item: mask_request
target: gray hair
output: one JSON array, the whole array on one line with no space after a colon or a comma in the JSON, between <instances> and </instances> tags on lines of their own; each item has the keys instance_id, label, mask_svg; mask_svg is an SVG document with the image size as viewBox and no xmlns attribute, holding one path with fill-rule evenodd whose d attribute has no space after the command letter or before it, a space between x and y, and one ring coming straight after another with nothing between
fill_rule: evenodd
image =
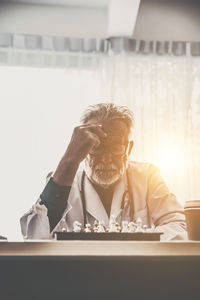
<instances>
[{"instance_id":1,"label":"gray hair","mask_svg":"<svg viewBox=\"0 0 200 300\"><path fill-rule=\"evenodd\" d=\"M81 119L82 124L86 124L89 120L94 119L101 122L102 121L117 119L121 119L127 126L130 131L133 128L134 124L134 119L132 111L127 107L125 106L118 106L112 103L98 103L100 104L91 105L86 109Z\"/></svg>"}]
</instances>

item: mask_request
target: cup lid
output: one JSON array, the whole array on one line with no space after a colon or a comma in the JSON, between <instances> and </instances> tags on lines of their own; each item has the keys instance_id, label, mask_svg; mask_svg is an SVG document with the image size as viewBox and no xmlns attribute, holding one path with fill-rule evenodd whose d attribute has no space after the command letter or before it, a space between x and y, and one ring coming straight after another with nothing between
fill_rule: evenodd
<instances>
[{"instance_id":1,"label":"cup lid","mask_svg":"<svg viewBox=\"0 0 200 300\"><path fill-rule=\"evenodd\" d=\"M198 207L199 206L200 208L200 200L189 200L185 202L184 208L191 207Z\"/></svg>"}]
</instances>

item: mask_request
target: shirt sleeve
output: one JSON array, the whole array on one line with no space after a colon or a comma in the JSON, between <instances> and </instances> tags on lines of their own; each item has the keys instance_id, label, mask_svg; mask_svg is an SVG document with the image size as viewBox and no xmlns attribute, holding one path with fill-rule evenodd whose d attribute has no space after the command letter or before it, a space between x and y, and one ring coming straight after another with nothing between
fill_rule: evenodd
<instances>
[{"instance_id":1,"label":"shirt sleeve","mask_svg":"<svg viewBox=\"0 0 200 300\"><path fill-rule=\"evenodd\" d=\"M68 198L71 188L71 186L61 186L55 183L51 177L40 196L41 201L40 204L44 204L47 207L48 211L48 215L50 226L50 230L52 231L53 229L60 220L66 207Z\"/></svg>"},{"instance_id":2,"label":"shirt sleeve","mask_svg":"<svg viewBox=\"0 0 200 300\"><path fill-rule=\"evenodd\" d=\"M158 168L152 165L151 164L150 173L148 191L148 205L153 223L154 223L158 231L165 233L161 236L161 240L165 240L165 241L169 240L180 239L187 239L186 225L184 212L183 207L177 200L175 195L170 192L165 182L161 176Z\"/></svg>"}]
</instances>

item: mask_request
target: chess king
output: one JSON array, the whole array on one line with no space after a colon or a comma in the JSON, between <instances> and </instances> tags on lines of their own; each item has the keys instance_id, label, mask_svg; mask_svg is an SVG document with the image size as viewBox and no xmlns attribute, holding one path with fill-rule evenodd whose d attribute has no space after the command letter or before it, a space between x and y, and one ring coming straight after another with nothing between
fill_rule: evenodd
<instances>
[{"instance_id":1,"label":"chess king","mask_svg":"<svg viewBox=\"0 0 200 300\"><path fill-rule=\"evenodd\" d=\"M147 227L155 226L155 230L163 232L160 240L186 239L186 232L185 219L182 207L177 201L175 196L169 190L159 173L158 168L151 164L133 161L129 160L134 143L131 137L133 122L133 114L127 107L115 105L111 103L101 103L87 108L81 120L81 125L74 129L70 142L54 173L49 174L46 185L38 200L29 211L22 216L20 220L22 233L25 238L34 239L47 239L52 238L55 231L73 231L73 223L78 220L84 227L87 223L93 225L95 220L102 222L108 228L111 216L115 216L116 221L121 225L123 221L135 222L139 217Z\"/></svg>"}]
</instances>

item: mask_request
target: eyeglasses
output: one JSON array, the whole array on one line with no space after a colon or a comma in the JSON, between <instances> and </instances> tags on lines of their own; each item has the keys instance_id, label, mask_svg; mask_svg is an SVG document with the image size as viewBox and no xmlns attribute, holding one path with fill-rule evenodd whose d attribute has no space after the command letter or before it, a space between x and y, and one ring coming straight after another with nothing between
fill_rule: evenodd
<instances>
[{"instance_id":1,"label":"eyeglasses","mask_svg":"<svg viewBox=\"0 0 200 300\"><path fill-rule=\"evenodd\" d=\"M126 152L127 147L128 143L128 142L125 144L114 144L110 145L108 144L104 144L102 141L98 147L96 147L92 148L89 153L92 155L100 155L106 150L104 149L108 149L110 153L112 153L114 155L124 155Z\"/></svg>"}]
</instances>

